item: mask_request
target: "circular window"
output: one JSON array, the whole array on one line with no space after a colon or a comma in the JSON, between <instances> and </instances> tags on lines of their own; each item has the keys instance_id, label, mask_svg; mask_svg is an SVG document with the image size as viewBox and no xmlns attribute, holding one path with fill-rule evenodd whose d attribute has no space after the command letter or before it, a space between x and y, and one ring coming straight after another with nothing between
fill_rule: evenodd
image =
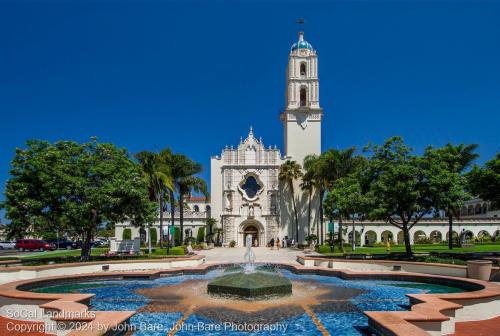
<instances>
[{"instance_id":1,"label":"circular window","mask_svg":"<svg viewBox=\"0 0 500 336\"><path fill-rule=\"evenodd\" d=\"M251 175L246 178L245 182L241 185L241 189L245 192L246 196L251 199L255 197L257 194L262 188L261 184L260 186L259 184L254 176Z\"/></svg>"}]
</instances>

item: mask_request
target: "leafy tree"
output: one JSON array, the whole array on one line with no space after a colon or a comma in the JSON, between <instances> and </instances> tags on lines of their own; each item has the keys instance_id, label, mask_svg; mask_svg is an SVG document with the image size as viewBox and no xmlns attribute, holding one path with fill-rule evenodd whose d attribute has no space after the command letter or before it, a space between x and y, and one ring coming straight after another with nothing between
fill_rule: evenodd
<instances>
[{"instance_id":1,"label":"leafy tree","mask_svg":"<svg viewBox=\"0 0 500 336\"><path fill-rule=\"evenodd\" d=\"M303 174L300 165L294 161L288 160L280 166L279 179L288 185L289 190L290 190L295 220L295 232L296 240L297 244L299 242L298 225L298 216L297 212L296 205L294 190L294 186L293 184L295 180L300 178Z\"/></svg>"},{"instance_id":2,"label":"leafy tree","mask_svg":"<svg viewBox=\"0 0 500 336\"><path fill-rule=\"evenodd\" d=\"M104 229L98 231L97 232L96 236L99 237L109 238L114 236L114 230Z\"/></svg>"},{"instance_id":3,"label":"leafy tree","mask_svg":"<svg viewBox=\"0 0 500 336\"><path fill-rule=\"evenodd\" d=\"M463 175L464 170L469 167L473 160L479 156L474 151L478 145L470 145L466 146L462 144L457 146L448 143L446 146L435 149L431 147L426 148L424 155L424 163L429 171L429 181L430 195L433 205L436 210L440 209L445 211L448 218L449 225L448 240L449 249L453 249L453 216L458 217L463 204L469 197L465 190L465 179Z\"/></svg>"},{"instance_id":4,"label":"leafy tree","mask_svg":"<svg viewBox=\"0 0 500 336\"><path fill-rule=\"evenodd\" d=\"M483 168L476 166L467 174L467 183L471 192L485 200L490 201L493 208L498 209L500 208L500 153L496 153L496 157L486 162Z\"/></svg>"},{"instance_id":5,"label":"leafy tree","mask_svg":"<svg viewBox=\"0 0 500 336\"><path fill-rule=\"evenodd\" d=\"M367 196L363 194L359 181L356 174L353 174L343 177L335 181L332 186L331 191L327 194L324 205L325 209L329 215L330 220L336 213L338 217L342 217L347 218L351 215L354 223L355 216L365 213L367 204ZM339 245L341 242L341 236L343 232L339 230ZM353 232L353 251L355 247L355 237Z\"/></svg>"},{"instance_id":6,"label":"leafy tree","mask_svg":"<svg viewBox=\"0 0 500 336\"><path fill-rule=\"evenodd\" d=\"M339 179L345 177L354 172L359 163L359 158L354 157L355 148L352 147L344 150L330 149L321 154L317 163L316 168L317 173L323 181L325 191L331 189L333 184ZM338 217L339 225L338 232L340 248L343 252L343 241L342 237L343 221L343 214L339 213Z\"/></svg>"},{"instance_id":7,"label":"leafy tree","mask_svg":"<svg viewBox=\"0 0 500 336\"><path fill-rule=\"evenodd\" d=\"M384 220L402 230L404 238L407 257L412 255L409 231L421 218L432 210L432 201L429 195L428 172L424 167L422 158L411 154L411 150L400 137L391 137L383 145L370 147L373 153L368 163L367 168L362 174L361 186L363 191L371 201L368 213L370 218Z\"/></svg>"},{"instance_id":8,"label":"leafy tree","mask_svg":"<svg viewBox=\"0 0 500 336\"><path fill-rule=\"evenodd\" d=\"M91 240L102 223L114 223L129 220L134 225L141 225L149 221L154 215L154 205L147 199L146 184L141 175L141 168L129 158L127 152L109 143L98 143L96 139L92 141L82 144L71 141L61 141L51 144L45 141L35 140L27 141L27 149L17 149L12 163L11 178L7 181L5 206L7 218L12 221L11 234L19 236L29 233L60 230L70 231L82 237L83 243L81 254L82 261L89 258Z\"/></svg>"}]
</instances>

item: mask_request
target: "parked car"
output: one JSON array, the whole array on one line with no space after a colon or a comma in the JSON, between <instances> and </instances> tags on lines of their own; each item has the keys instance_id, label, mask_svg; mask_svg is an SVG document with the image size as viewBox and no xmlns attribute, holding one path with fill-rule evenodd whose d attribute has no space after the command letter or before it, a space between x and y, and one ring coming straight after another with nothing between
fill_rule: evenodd
<instances>
[{"instance_id":1,"label":"parked car","mask_svg":"<svg viewBox=\"0 0 500 336\"><path fill-rule=\"evenodd\" d=\"M0 244L0 250L7 249L15 249L15 247L16 243L14 242L5 241L1 241Z\"/></svg>"},{"instance_id":2,"label":"parked car","mask_svg":"<svg viewBox=\"0 0 500 336\"><path fill-rule=\"evenodd\" d=\"M97 239L99 240L94 240L91 245L93 246L91 247L102 247L108 245L109 243L108 241L101 239Z\"/></svg>"},{"instance_id":3,"label":"parked car","mask_svg":"<svg viewBox=\"0 0 500 336\"><path fill-rule=\"evenodd\" d=\"M24 251L28 251L30 250L32 251L39 250L37 251L55 250L57 245L49 243L43 240L31 239L23 239L18 241L15 245L15 248L21 252Z\"/></svg>"},{"instance_id":4,"label":"parked car","mask_svg":"<svg viewBox=\"0 0 500 336\"><path fill-rule=\"evenodd\" d=\"M48 240L48 243L54 244L59 249L65 249L70 250L79 248L82 246L77 242L72 241L65 239L61 239L57 240Z\"/></svg>"}]
</instances>

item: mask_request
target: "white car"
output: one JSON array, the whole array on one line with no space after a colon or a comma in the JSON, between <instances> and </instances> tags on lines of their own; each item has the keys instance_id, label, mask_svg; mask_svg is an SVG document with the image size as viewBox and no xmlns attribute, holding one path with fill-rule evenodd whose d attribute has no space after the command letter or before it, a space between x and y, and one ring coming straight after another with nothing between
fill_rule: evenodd
<instances>
[{"instance_id":1,"label":"white car","mask_svg":"<svg viewBox=\"0 0 500 336\"><path fill-rule=\"evenodd\" d=\"M16 243L14 242L5 241L1 241L0 244L0 250L9 249L15 249L15 247Z\"/></svg>"}]
</instances>

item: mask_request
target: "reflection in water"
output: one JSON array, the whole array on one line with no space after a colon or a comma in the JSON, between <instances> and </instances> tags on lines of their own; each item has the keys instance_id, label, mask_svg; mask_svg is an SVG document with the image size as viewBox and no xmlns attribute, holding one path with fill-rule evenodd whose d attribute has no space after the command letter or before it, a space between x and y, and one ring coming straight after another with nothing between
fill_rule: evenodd
<instances>
[{"instance_id":1,"label":"reflection in water","mask_svg":"<svg viewBox=\"0 0 500 336\"><path fill-rule=\"evenodd\" d=\"M252 323L272 323L301 314L307 311L304 307L309 306L314 312L351 312L360 310L349 300L367 291L361 289L340 287L332 285L327 285L312 281L292 281L293 294L285 297L256 299L252 300L238 299L231 297L214 296L207 293L207 280L189 280L180 284L141 289L135 292L150 299L149 303L139 310L143 312L175 312L189 310L193 312L219 322Z\"/></svg>"},{"instance_id":2,"label":"reflection in water","mask_svg":"<svg viewBox=\"0 0 500 336\"><path fill-rule=\"evenodd\" d=\"M438 293L463 291L456 288L431 284L394 281L370 280L345 280L335 277L315 275L299 275L286 270L277 270L292 281L294 295L285 297L251 301L209 296L206 288L207 282L226 273L241 272L241 267L229 267L224 269L213 270L204 275L181 275L148 280L141 279L84 281L76 283L45 283L43 288L38 288L33 290L47 292L78 292L95 294L91 301L91 308L95 310L136 310L137 312L131 319L132 326L136 330L126 335L141 336L163 336L171 334L174 327L184 323L194 325L201 323L224 323L230 320L237 324L244 323L274 323L287 325L286 334L297 335L307 334L312 335L329 333L336 336L366 335L368 324L364 311L408 310L409 301L406 293ZM194 332L184 331L176 332L175 336L194 335L198 336L231 335L250 335L246 333L227 331L218 332L198 330ZM257 266L258 271L273 271L272 267ZM270 336L269 332L262 331L251 334ZM157 327L153 332L149 327L153 325Z\"/></svg>"}]
</instances>

